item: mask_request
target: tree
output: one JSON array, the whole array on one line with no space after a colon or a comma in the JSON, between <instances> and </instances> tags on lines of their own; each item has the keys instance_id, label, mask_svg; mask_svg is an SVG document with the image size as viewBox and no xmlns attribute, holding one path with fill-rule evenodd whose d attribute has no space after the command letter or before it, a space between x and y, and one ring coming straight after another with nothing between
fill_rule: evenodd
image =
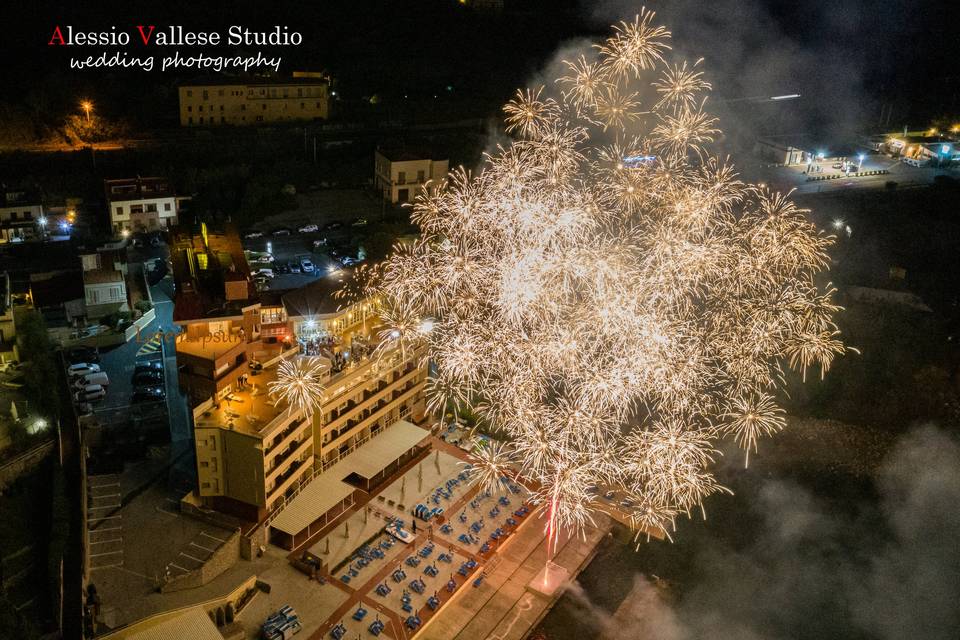
<instances>
[{"instance_id":1,"label":"tree","mask_svg":"<svg viewBox=\"0 0 960 640\"><path fill-rule=\"evenodd\" d=\"M27 360L24 366L25 389L34 410L53 420L59 415L58 380L55 357L44 320L38 311L27 311L17 319L17 336L21 353Z\"/></svg>"}]
</instances>

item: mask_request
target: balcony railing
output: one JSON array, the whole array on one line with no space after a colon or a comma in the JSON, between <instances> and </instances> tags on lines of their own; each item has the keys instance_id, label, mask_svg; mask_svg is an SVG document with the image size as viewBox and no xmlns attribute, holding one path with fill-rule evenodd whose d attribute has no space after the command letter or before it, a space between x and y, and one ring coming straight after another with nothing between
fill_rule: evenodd
<instances>
[{"instance_id":1,"label":"balcony railing","mask_svg":"<svg viewBox=\"0 0 960 640\"><path fill-rule=\"evenodd\" d=\"M375 403L371 397L358 404L346 411L341 412L336 416L331 418L324 428L341 429L341 422L345 425L347 416L357 415L364 410L373 407ZM415 366L412 370L392 382L382 381L378 386L377 395L392 388L397 390L403 383L419 373L419 369ZM383 401L382 397L379 402Z\"/></svg>"},{"instance_id":2,"label":"balcony railing","mask_svg":"<svg viewBox=\"0 0 960 640\"><path fill-rule=\"evenodd\" d=\"M321 447L323 451L338 448L340 444L356 433L373 424L386 415L393 406L407 400L423 388L423 383L412 383L390 402L385 402L377 409L371 413L366 418L350 423L345 424L330 441ZM401 413L401 418L409 413L409 409Z\"/></svg>"},{"instance_id":3,"label":"balcony railing","mask_svg":"<svg viewBox=\"0 0 960 640\"><path fill-rule=\"evenodd\" d=\"M284 477L285 470L282 465L292 458L296 458L305 451L312 444L313 438L309 436L297 444L297 446L289 448L274 459L274 466L269 470L265 479L265 484L269 485L276 480L277 483L281 482L280 478Z\"/></svg>"}]
</instances>

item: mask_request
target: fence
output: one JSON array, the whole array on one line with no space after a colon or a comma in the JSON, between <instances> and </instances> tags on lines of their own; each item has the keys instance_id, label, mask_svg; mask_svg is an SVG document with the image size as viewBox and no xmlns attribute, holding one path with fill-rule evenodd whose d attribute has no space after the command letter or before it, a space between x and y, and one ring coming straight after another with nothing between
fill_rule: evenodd
<instances>
[{"instance_id":1,"label":"fence","mask_svg":"<svg viewBox=\"0 0 960 640\"><path fill-rule=\"evenodd\" d=\"M862 177L880 175L886 175L890 173L889 170L884 169L882 170L877 170L865 171L847 174L831 174L816 176L808 176L805 180L809 182L814 181L821 181L857 177Z\"/></svg>"}]
</instances>

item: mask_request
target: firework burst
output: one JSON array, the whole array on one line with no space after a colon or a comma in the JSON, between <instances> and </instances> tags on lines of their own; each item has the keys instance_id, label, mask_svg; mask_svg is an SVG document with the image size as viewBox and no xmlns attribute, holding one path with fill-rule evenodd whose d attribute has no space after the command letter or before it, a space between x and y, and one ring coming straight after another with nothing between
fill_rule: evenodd
<instances>
[{"instance_id":1,"label":"firework burst","mask_svg":"<svg viewBox=\"0 0 960 640\"><path fill-rule=\"evenodd\" d=\"M669 35L646 10L592 52L569 63L557 97L543 87L519 92L504 110L514 142L488 156L480 172L454 171L444 188L419 195L411 216L423 232L418 242L387 260L370 292L390 310L386 339L426 342L434 367L426 394L435 412L468 405L510 444L492 446L479 453L481 467L492 477L511 461L547 507L547 532L586 527L598 506L596 494L605 487L626 495L629 520L642 532L672 529L675 517L701 511L709 495L726 490L711 475L720 439L730 437L747 451L785 425L774 395L786 369L827 368L845 349L837 337L831 288L821 292L815 279L826 266L831 237L823 235L786 196L741 182L729 162L712 157L708 144L720 134L703 94L710 89L697 65L667 62ZM431 318L431 332L415 331L420 318Z\"/></svg>"},{"instance_id":2,"label":"firework burst","mask_svg":"<svg viewBox=\"0 0 960 640\"><path fill-rule=\"evenodd\" d=\"M327 366L319 359L300 356L294 356L280 361L277 368L276 379L268 384L269 393L278 399L286 401L290 407L309 416L313 414L315 408L321 404L324 396L325 388L322 381Z\"/></svg>"}]
</instances>

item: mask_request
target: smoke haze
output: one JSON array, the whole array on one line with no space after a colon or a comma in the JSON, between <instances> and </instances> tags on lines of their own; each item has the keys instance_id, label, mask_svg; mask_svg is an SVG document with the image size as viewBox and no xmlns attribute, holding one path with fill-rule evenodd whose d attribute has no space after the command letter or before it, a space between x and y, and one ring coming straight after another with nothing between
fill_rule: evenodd
<instances>
[{"instance_id":1,"label":"smoke haze","mask_svg":"<svg viewBox=\"0 0 960 640\"><path fill-rule=\"evenodd\" d=\"M878 501L849 512L814 496L808 489L788 480L772 479L761 481L757 499L752 505L762 524L752 530L756 538L735 549L724 543L702 546L693 561L700 575L695 584L686 586L678 601L670 604L644 575L634 576L634 589L614 616L595 606L578 586L569 593L579 612L595 621L599 637L668 640L775 640L796 638L955 639L960 633L960 511L960 447L955 439L935 427L924 427L902 438L882 465L877 478Z\"/></svg>"}]
</instances>

